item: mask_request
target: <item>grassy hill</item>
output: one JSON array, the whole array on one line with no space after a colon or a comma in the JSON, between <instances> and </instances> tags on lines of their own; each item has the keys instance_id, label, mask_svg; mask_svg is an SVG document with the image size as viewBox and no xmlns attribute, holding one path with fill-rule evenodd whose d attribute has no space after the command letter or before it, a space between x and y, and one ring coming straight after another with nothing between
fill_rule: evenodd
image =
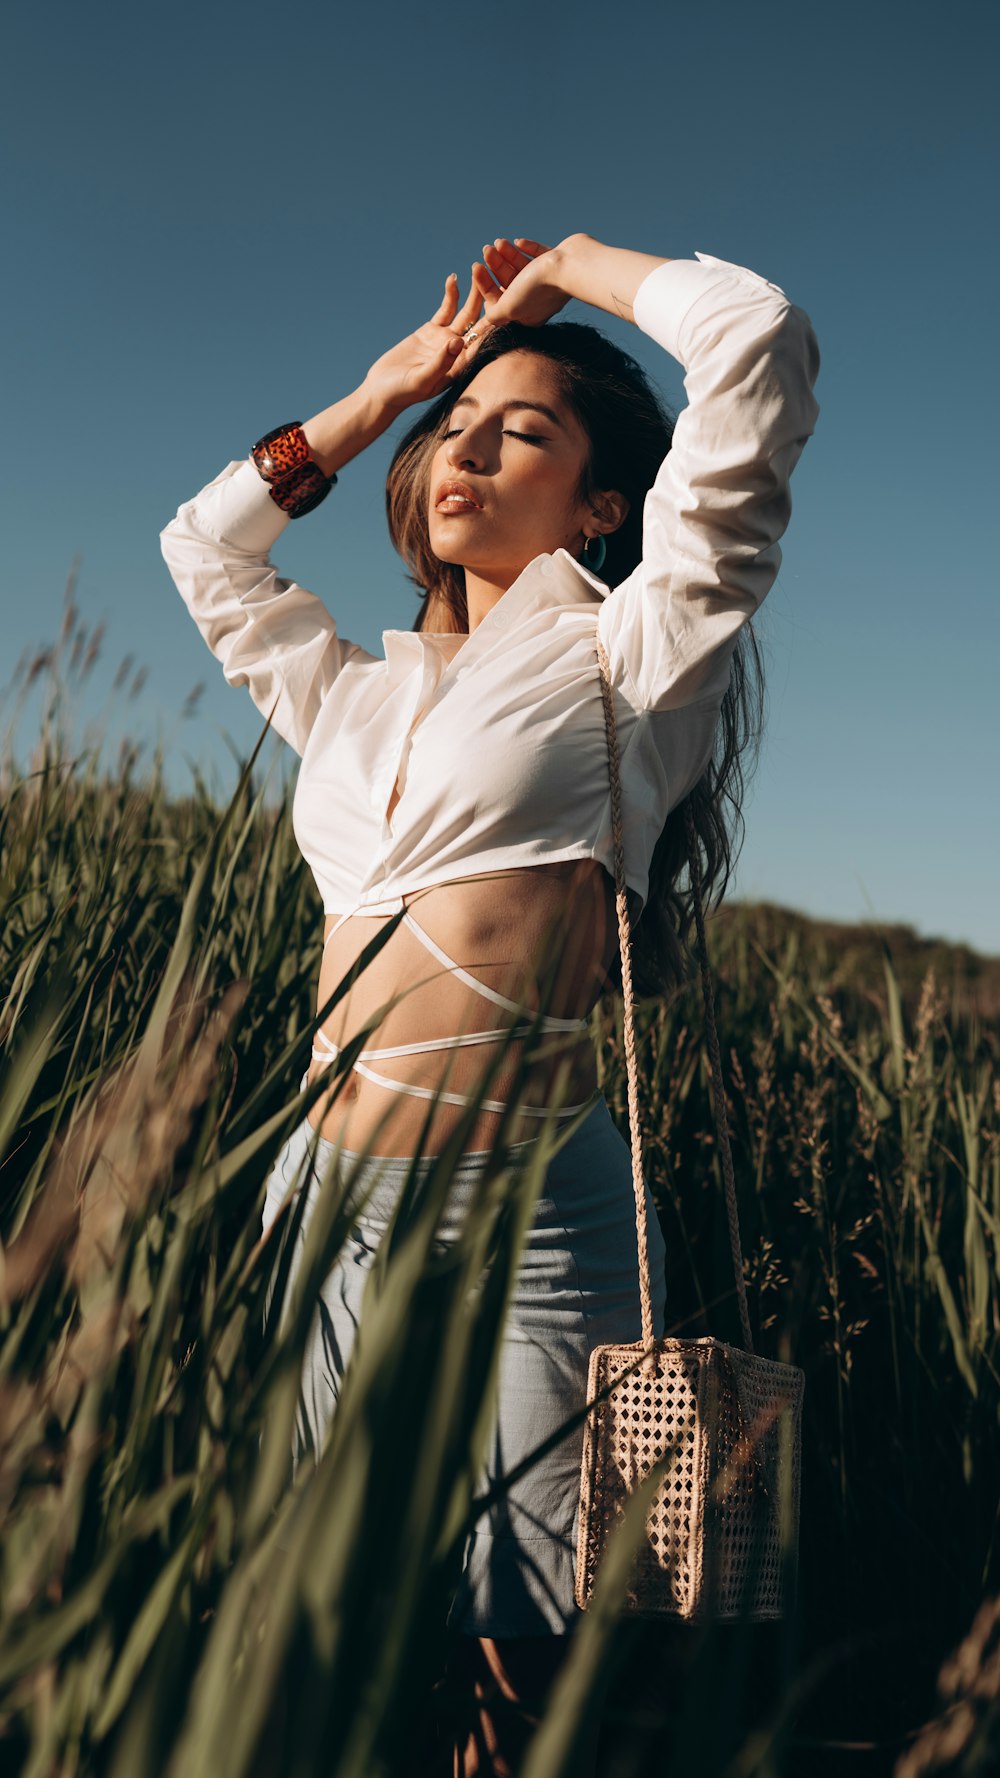
<instances>
[{"instance_id":1,"label":"grassy hill","mask_svg":"<svg viewBox=\"0 0 1000 1778\"><path fill-rule=\"evenodd\" d=\"M866 983L881 1011L885 1009L882 959L889 955L904 1002L915 1007L929 971L933 972L938 989L947 997L950 1013L959 1018L975 1016L990 1023L1000 1018L1000 957L983 955L967 945L920 935L907 924L841 923L815 918L768 902L724 904L715 917L718 930L742 929L746 942L755 942L773 956L785 955L790 945L814 978L825 983L829 993L856 992Z\"/></svg>"}]
</instances>

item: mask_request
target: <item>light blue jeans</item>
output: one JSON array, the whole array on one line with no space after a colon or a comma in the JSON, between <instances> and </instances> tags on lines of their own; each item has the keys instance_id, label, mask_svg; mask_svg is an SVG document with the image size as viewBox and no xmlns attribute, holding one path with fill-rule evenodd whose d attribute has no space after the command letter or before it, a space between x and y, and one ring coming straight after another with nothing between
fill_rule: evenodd
<instances>
[{"instance_id":1,"label":"light blue jeans","mask_svg":"<svg viewBox=\"0 0 1000 1778\"><path fill-rule=\"evenodd\" d=\"M507 1473L585 1403L589 1356L594 1345L637 1341L641 1334L634 1200L629 1149L601 1097L549 1166L519 1271L502 1344L498 1413L484 1483ZM452 1628L469 1635L497 1638L568 1632L580 1615L574 1601L576 1538L583 1431L581 1426L538 1463L480 1520L468 1543L463 1578L451 1617ZM373 1185L372 1196L323 1286L302 1370L299 1415L313 1448L320 1450L355 1336L366 1277L412 1163L405 1157L370 1157L355 1177L359 1194ZM268 1180L263 1218L265 1230L305 1166L309 1143L317 1144L316 1132L304 1121L284 1146ZM662 1333L664 1311L664 1248L659 1225L647 1188L647 1209L655 1330ZM488 1156L474 1151L463 1156L451 1182L448 1214L460 1219ZM319 1139L302 1222L335 1153L335 1145ZM353 1171L358 1158L342 1150L342 1162Z\"/></svg>"}]
</instances>

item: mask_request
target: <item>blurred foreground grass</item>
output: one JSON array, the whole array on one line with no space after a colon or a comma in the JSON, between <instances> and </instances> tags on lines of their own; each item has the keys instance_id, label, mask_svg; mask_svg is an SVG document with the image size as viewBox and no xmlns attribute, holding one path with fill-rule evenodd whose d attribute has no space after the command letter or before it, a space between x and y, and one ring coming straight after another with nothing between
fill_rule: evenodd
<instances>
[{"instance_id":1,"label":"blurred foreground grass","mask_svg":"<svg viewBox=\"0 0 1000 1778\"><path fill-rule=\"evenodd\" d=\"M392 1235L332 1442L319 1467L290 1486L288 1447L310 1296L350 1227L349 1206L328 1192L308 1234L304 1289L288 1295L281 1335L261 1336L263 1298L287 1217L260 1243L263 1184L273 1157L304 1108L297 1089L310 1044L322 933L320 904L294 844L288 803L269 809L250 767L226 812L200 787L180 802L124 765L114 782L44 746L25 777L8 768L0 820L0 1513L0 1760L31 1778L106 1773L115 1778L237 1778L260 1771L265 1734L284 1698L275 1771L307 1778L421 1771L448 1700L433 1692L468 1516L506 1290L541 1174L505 1174L502 1149L460 1243L443 1259L433 1241L452 1156L443 1156L416 1215ZM733 1122L747 1280L759 1349L806 1369L799 1599L781 1626L628 1626L595 1614L540 1732L530 1778L573 1771L573 1748L605 1698L604 1771L693 1775L994 1772L1000 1760L1000 1620L976 1610L1000 1589L998 1373L1000 1234L1000 969L969 954L897 934L823 927L774 909L734 906L709 922ZM739 1338L696 982L640 1014L648 1171L667 1239L668 1330ZM625 1128L619 1006L608 1000L593 1016L605 1091ZM934 1685L945 1658L968 1635L963 1654Z\"/></svg>"}]
</instances>

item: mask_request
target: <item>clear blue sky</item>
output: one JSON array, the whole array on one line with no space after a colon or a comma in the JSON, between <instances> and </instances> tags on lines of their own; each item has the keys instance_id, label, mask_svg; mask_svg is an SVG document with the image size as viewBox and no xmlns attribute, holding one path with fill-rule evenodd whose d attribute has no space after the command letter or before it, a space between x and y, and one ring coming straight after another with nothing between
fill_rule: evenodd
<instances>
[{"instance_id":1,"label":"clear blue sky","mask_svg":"<svg viewBox=\"0 0 1000 1778\"><path fill-rule=\"evenodd\" d=\"M274 424L313 413L358 383L373 358L432 312L449 269L461 274L497 233L554 240L574 230L671 258L701 250L750 266L778 284L811 315L822 349L819 425L796 472L783 570L760 618L769 667L769 735L751 799L737 891L836 918L899 920L1000 953L997 798L998 248L995 222L997 10L974 0L942 4L664 3L508 0L501 6L181 4L159 8L39 3L7 12L4 32L7 183L2 683L25 648L55 639L71 560L82 557L77 595L86 621L109 629L80 711L167 747L173 784L184 784L191 758L223 786L259 728L246 694L229 690L182 607L159 554L158 532L180 504ZM382 494L391 436L345 470L331 498L278 542L276 564L325 598L345 634L378 649L382 630L411 623L415 600L385 534ZM679 367L634 328L590 315L637 354L674 406L684 398ZM109 689L126 652L150 669L143 693L122 709ZM199 714L180 720L186 694L204 681Z\"/></svg>"}]
</instances>

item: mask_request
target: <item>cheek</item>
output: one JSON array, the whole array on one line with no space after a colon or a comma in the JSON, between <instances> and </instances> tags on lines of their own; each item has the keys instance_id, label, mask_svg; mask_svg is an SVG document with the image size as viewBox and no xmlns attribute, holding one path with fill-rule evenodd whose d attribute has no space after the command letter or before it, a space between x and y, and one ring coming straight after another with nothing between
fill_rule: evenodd
<instances>
[{"instance_id":1,"label":"cheek","mask_svg":"<svg viewBox=\"0 0 1000 1778\"><path fill-rule=\"evenodd\" d=\"M526 505L551 521L553 518L562 519L575 512L577 505L576 491L577 479L567 475L561 466L546 465L525 476L522 496Z\"/></svg>"},{"instance_id":2,"label":"cheek","mask_svg":"<svg viewBox=\"0 0 1000 1778\"><path fill-rule=\"evenodd\" d=\"M421 499L429 520L433 521L434 514L433 503L433 491L450 472L449 465L445 462L442 451L437 450L431 459L427 469Z\"/></svg>"}]
</instances>

